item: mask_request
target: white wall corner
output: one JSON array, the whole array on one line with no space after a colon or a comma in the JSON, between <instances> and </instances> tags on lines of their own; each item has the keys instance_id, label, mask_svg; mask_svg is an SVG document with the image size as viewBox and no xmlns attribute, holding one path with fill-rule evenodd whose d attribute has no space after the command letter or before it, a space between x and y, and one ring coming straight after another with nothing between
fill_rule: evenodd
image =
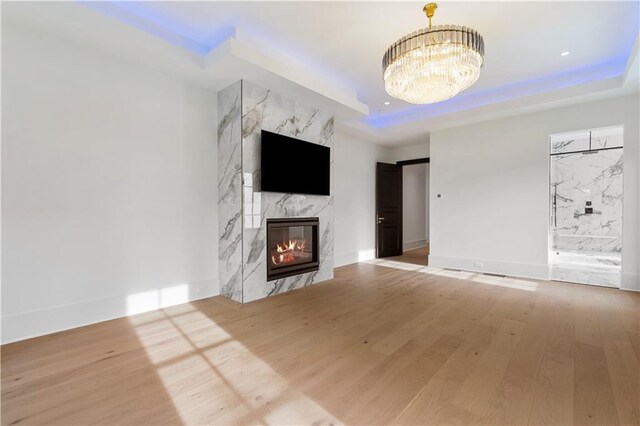
<instances>
[{"instance_id":1,"label":"white wall corner","mask_svg":"<svg viewBox=\"0 0 640 426\"><path fill-rule=\"evenodd\" d=\"M623 273L621 279L621 289L629 291L636 291L640 292L640 274L629 274Z\"/></svg>"},{"instance_id":2,"label":"white wall corner","mask_svg":"<svg viewBox=\"0 0 640 426\"><path fill-rule=\"evenodd\" d=\"M634 44L627 59L624 70L622 76L622 81L625 82L630 75L632 70L637 66L637 59L640 48L640 33L636 37Z\"/></svg>"}]
</instances>

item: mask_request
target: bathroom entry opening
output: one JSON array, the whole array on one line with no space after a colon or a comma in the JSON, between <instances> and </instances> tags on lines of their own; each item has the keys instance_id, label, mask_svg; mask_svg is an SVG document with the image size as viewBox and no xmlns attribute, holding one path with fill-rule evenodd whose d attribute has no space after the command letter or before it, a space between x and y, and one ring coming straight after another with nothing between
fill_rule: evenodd
<instances>
[{"instance_id":1,"label":"bathroom entry opening","mask_svg":"<svg viewBox=\"0 0 640 426\"><path fill-rule=\"evenodd\" d=\"M620 287L621 273L623 194L623 152L624 130L622 126L606 127L551 135L549 139L550 157L549 177L550 189L549 254L550 278L555 280L614 287Z\"/></svg>"}]
</instances>

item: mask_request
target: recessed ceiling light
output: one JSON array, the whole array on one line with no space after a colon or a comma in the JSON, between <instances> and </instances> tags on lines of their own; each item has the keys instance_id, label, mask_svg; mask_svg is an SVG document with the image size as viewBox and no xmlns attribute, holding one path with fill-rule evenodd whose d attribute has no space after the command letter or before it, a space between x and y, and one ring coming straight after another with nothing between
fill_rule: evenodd
<instances>
[{"instance_id":1,"label":"recessed ceiling light","mask_svg":"<svg viewBox=\"0 0 640 426\"><path fill-rule=\"evenodd\" d=\"M571 53L569 51L565 51L561 53L561 56L567 56Z\"/></svg>"},{"instance_id":2,"label":"recessed ceiling light","mask_svg":"<svg viewBox=\"0 0 640 426\"><path fill-rule=\"evenodd\" d=\"M391 102L388 101L384 102L384 105L389 105L390 103Z\"/></svg>"}]
</instances>

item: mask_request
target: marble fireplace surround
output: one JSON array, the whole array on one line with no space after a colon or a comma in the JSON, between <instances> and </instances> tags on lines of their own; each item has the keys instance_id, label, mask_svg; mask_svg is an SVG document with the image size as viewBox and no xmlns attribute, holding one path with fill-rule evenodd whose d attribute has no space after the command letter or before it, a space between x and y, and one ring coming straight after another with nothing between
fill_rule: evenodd
<instances>
[{"instance_id":1,"label":"marble fireplace surround","mask_svg":"<svg viewBox=\"0 0 640 426\"><path fill-rule=\"evenodd\" d=\"M333 148L334 128L333 117L315 108L306 106L268 90L242 80L218 92L218 184L219 276L220 294L241 303L245 303L331 279L333 275L334 255L333 213L334 197L264 192L260 191L260 147L261 129ZM319 270L267 282L266 225L269 218L319 217ZM333 194L333 149L331 153L331 194Z\"/></svg>"}]
</instances>

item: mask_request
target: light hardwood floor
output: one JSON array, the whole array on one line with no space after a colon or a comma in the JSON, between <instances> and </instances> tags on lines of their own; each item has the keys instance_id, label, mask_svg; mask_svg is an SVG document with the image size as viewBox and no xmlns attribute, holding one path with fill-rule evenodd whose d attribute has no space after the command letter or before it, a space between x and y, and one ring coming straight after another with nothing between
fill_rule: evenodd
<instances>
[{"instance_id":1,"label":"light hardwood floor","mask_svg":"<svg viewBox=\"0 0 640 426\"><path fill-rule=\"evenodd\" d=\"M378 263L362 263L339 268L333 281L241 306L219 297L68 331L2 347L2 424L338 424L639 424L640 295L606 288L505 278L436 269L387 260Z\"/></svg>"},{"instance_id":2,"label":"light hardwood floor","mask_svg":"<svg viewBox=\"0 0 640 426\"><path fill-rule=\"evenodd\" d=\"M428 264L429 246L427 246L411 250L406 251L400 256L390 257L389 260L397 261L400 262L420 265L427 266Z\"/></svg>"}]
</instances>

